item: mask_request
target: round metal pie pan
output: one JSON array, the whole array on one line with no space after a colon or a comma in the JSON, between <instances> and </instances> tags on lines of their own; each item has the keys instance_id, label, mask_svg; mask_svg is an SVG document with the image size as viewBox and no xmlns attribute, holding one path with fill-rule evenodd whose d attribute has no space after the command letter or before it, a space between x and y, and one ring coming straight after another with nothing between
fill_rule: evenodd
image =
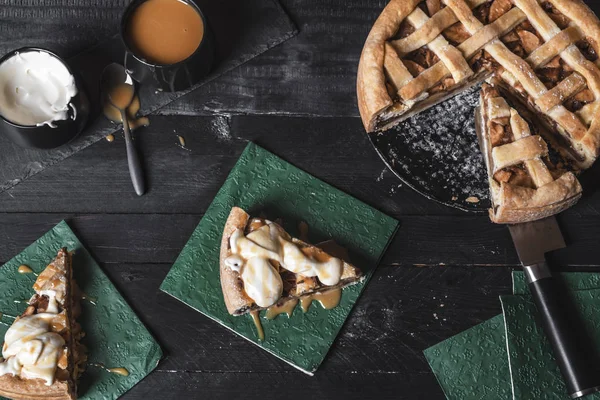
<instances>
[{"instance_id":1,"label":"round metal pie pan","mask_svg":"<svg viewBox=\"0 0 600 400\"><path fill-rule=\"evenodd\" d=\"M480 85L476 85L462 93L418 114L387 131L369 134L369 138L379 155L391 171L404 183L422 195L445 205L469 212L485 213L490 207L488 180L483 158L480 151L476 133L474 112L479 100Z\"/></svg>"}]
</instances>

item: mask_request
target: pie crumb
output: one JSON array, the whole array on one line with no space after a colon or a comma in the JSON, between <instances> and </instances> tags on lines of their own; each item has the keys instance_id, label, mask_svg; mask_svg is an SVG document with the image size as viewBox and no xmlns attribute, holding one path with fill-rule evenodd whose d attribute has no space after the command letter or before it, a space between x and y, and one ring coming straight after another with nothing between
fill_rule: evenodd
<instances>
[{"instance_id":1,"label":"pie crumb","mask_svg":"<svg viewBox=\"0 0 600 400\"><path fill-rule=\"evenodd\" d=\"M472 196L468 197L465 201L471 203L478 203L480 201L479 198L478 198L474 196Z\"/></svg>"}]
</instances>

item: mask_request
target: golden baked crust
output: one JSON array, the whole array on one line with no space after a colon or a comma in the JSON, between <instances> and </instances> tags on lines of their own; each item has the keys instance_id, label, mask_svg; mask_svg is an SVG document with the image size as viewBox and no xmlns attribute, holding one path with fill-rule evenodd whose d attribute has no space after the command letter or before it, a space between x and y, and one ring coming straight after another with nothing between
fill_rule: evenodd
<instances>
[{"instance_id":1,"label":"golden baked crust","mask_svg":"<svg viewBox=\"0 0 600 400\"><path fill-rule=\"evenodd\" d=\"M370 133L386 129L450 96L492 76L524 105L537 115L549 134L555 136L558 151L569 156L575 172L589 168L600 154L600 21L582 0L391 0L377 19L365 43L358 68L357 83L358 106L365 129ZM535 192L502 184L492 192L501 193L506 205L496 209L493 220L530 220L562 210L579 198L581 190L575 177L564 176L546 183L548 187L537 187ZM497 161L501 168L500 157L515 164L547 152L546 143L533 137L498 150ZM518 206L528 211L519 212Z\"/></svg>"},{"instance_id":2,"label":"golden baked crust","mask_svg":"<svg viewBox=\"0 0 600 400\"><path fill-rule=\"evenodd\" d=\"M508 103L496 88L486 83L482 88L478 115L481 119L478 123L481 135L480 140L489 176L492 204L489 215L493 222L512 224L541 219L558 213L575 204L581 196L582 188L574 174L570 171L558 169L548 158L548 146L543 137L532 131L530 125L515 109L510 107Z\"/></svg>"},{"instance_id":3,"label":"golden baked crust","mask_svg":"<svg viewBox=\"0 0 600 400\"><path fill-rule=\"evenodd\" d=\"M414 10L421 0L392 0L384 9L373 26L366 40L359 62L357 80L357 91L359 111L365 128L369 133L376 129L376 120L379 115L394 104L386 88L386 78L384 70L385 44L396 32L400 23Z\"/></svg>"},{"instance_id":4,"label":"golden baked crust","mask_svg":"<svg viewBox=\"0 0 600 400\"><path fill-rule=\"evenodd\" d=\"M574 64L579 61L577 66L571 65L582 73L594 91L600 83L598 70L584 58L574 44L581 39L587 39L597 53L600 36L600 21L581 0L547 1L576 25L561 30L535 0L514 0L515 7L507 10L501 16L485 24L476 19L472 10L490 5L491 0L444 0L445 7L428 17L420 7L422 1L393 0L385 8L375 23L365 43L359 64L357 83L358 104L365 128L370 132L378 128L376 118L389 110L401 116L414 106L411 102L420 96L422 101L427 95L426 91L446 77L451 76L454 80L452 87L473 79L480 81L484 78L477 74L481 67L473 67L473 72L464 61L472 58L482 48L491 54L491 58L501 67L515 78L523 78L522 84L535 99L545 92L546 88L538 82L532 67L540 67L550 60L539 57L543 55L560 56ZM438 55L438 62L415 76L405 74L406 68L402 62L393 64L393 69L403 74L402 87L396 87L400 94L399 99L393 99L386 84L393 83L397 75L391 76L386 61L399 57L404 60L408 53L421 45ZM543 48L527 60L529 65L509 50L503 43L514 29L523 22L532 25L545 42L535 44L529 50L529 54L538 46ZM447 44L448 29L458 20L467 36L454 46ZM416 31L401 39L394 39L401 24L406 21L411 22ZM494 0L492 7L497 3L509 0ZM387 56L394 49L397 55ZM585 34L579 27L585 26ZM440 47L438 41L445 45Z\"/></svg>"},{"instance_id":5,"label":"golden baked crust","mask_svg":"<svg viewBox=\"0 0 600 400\"><path fill-rule=\"evenodd\" d=\"M43 380L39 379L24 379L11 375L0 375L0 396L16 400L33 400L37 399L44 400L73 400L77 397L70 394L69 386L67 382L55 381L52 386L47 386Z\"/></svg>"},{"instance_id":6,"label":"golden baked crust","mask_svg":"<svg viewBox=\"0 0 600 400\"><path fill-rule=\"evenodd\" d=\"M239 277L239 273L229 268L225 265L225 260L231 253L229 243L229 239L234 232L240 228L245 228L248 223L250 216L243 210L237 207L233 207L227 220L223 232L220 254L220 278L224 299L228 312L233 315L244 313L252 308L253 302L244 292L242 282Z\"/></svg>"},{"instance_id":7,"label":"golden baked crust","mask_svg":"<svg viewBox=\"0 0 600 400\"><path fill-rule=\"evenodd\" d=\"M250 221L250 216L241 208L233 207L224 227L220 252L220 278L225 304L229 313L233 315L241 315L251 311L264 309L255 304L253 300L246 295L239 273L228 267L225 263L225 259L231 255L229 239L237 229L246 229ZM328 286L322 284L315 278L309 278L296 274L293 283L294 287L279 301L282 302L307 296L322 291L348 286L359 282L363 277L360 269L343 260L342 274L338 285ZM332 257L326 250L331 248L331 243L325 242L326 246L322 248L314 246L296 238L291 238L292 242L299 246L304 251L310 251L317 259L321 256Z\"/></svg>"},{"instance_id":8,"label":"golden baked crust","mask_svg":"<svg viewBox=\"0 0 600 400\"><path fill-rule=\"evenodd\" d=\"M586 59L576 46L584 38L598 53L600 40L600 21L581 0L543 0L543 6L551 5L574 25L561 30L536 0L513 0L515 7L507 8L484 24L473 15L478 7L495 7L499 3L511 4L506 0L443 0L441 8L428 17L419 6L426 2L393 0L385 8L375 23L365 43L359 65L357 80L358 106L367 132L386 128L413 113L411 109L421 110L436 103L445 96L438 94L435 99L425 99L433 94L430 89L449 77L453 79L443 93L456 92L484 79L480 65L473 65L471 71L465 60L470 60L483 48L487 55L496 64L492 70L510 81L520 82L524 96L533 98L534 103L548 91L536 75L535 69L543 66L556 56L560 56L566 63L583 77L597 99L600 95L600 72L595 63ZM566 132L575 133L575 143L588 157L597 158L600 140L595 123L588 127L576 122L569 111L559 108L543 111ZM423 71L407 75L406 56L420 46L435 53L438 61ZM535 35L520 35L529 56L525 60L508 49L510 32L526 22L544 42L538 43ZM450 46L445 39L456 21L465 32L461 42ZM416 31L400 39L395 39L401 24L410 22ZM389 86L398 81L396 86L390 91ZM392 62L396 58L405 62ZM393 50L397 54L389 55Z\"/></svg>"},{"instance_id":9,"label":"golden baked crust","mask_svg":"<svg viewBox=\"0 0 600 400\"><path fill-rule=\"evenodd\" d=\"M581 198L581 187L575 176L571 172L543 187L536 189L531 189L526 187L503 185L501 196L506 202L495 210L490 209L490 217L494 223L513 224L538 220L557 214L567 209L575 204Z\"/></svg>"}]
</instances>

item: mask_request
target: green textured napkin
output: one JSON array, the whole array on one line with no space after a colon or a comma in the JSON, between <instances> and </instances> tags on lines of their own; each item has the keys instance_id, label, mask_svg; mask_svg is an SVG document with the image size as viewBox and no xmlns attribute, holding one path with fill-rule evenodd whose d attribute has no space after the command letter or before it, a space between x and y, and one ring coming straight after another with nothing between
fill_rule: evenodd
<instances>
[{"instance_id":1,"label":"green textured napkin","mask_svg":"<svg viewBox=\"0 0 600 400\"><path fill-rule=\"evenodd\" d=\"M514 399L521 400L554 399L569 399L565 385L556 362L550 345L541 327L536 320L536 308L531 298L525 295L501 296L501 300L504 317ZM569 290L574 304L587 333L594 340L596 352L600 349L600 316L597 309L600 304L600 282L599 275L594 273L567 273L560 274ZM513 282L514 292L518 294L528 294L527 284L523 273L513 274ZM596 394L584 397L591 399L600 399L600 395Z\"/></svg>"},{"instance_id":2,"label":"green textured napkin","mask_svg":"<svg viewBox=\"0 0 600 400\"><path fill-rule=\"evenodd\" d=\"M28 265L34 272L39 273L53 260L61 247L67 247L69 251L76 251L73 260L74 276L81 289L96 305L82 300L82 315L78 320L86 334L82 342L88 349L89 362L102 364L108 367L124 367L131 373L127 377L109 373L97 367L89 366L82 376L79 385L80 400L116 399L148 375L157 365L162 356L162 351L157 343L71 230L67 224L63 221L0 268L0 312L13 316L20 315L27 306L21 300L28 300L34 293L32 286L36 278L34 274L20 274L16 271L21 264ZM9 326L0 324L0 337L4 337ZM12 319L5 316L2 321L11 325Z\"/></svg>"},{"instance_id":3,"label":"green textured napkin","mask_svg":"<svg viewBox=\"0 0 600 400\"><path fill-rule=\"evenodd\" d=\"M510 359L512 370L509 366L509 359L507 351L506 328L503 313L485 322L425 350L424 354L448 400L473 400L477 399L504 400L513 399L512 390L511 373L520 370L520 366L513 362L516 356ZM529 321L534 323L535 307L528 299L529 290L523 271L513 271L513 293L519 296L503 296L507 303L522 300L527 303L521 309L526 310ZM595 289L600 288L600 274L592 273L562 273L561 277L569 288L574 291ZM524 345L523 334L524 330L511 330L510 342ZM530 360L547 362L547 356L552 354L549 347L542 358L537 355L529 356ZM562 380L558 380L560 385L552 388L553 393L566 393ZM527 379L523 379L523 391L529 391L532 385ZM555 379L560 377L557 366L551 376ZM518 354L527 354L526 348L518 349ZM545 382L544 387L549 389L551 383ZM541 336L545 344L549 346L544 336ZM549 365L556 365L552 358ZM527 377L528 372L523 372L523 377ZM566 398L562 396L549 398ZM525 343L530 343L529 337ZM538 399L547 397L532 397ZM533 330L535 326L527 328ZM514 397L519 399L528 397Z\"/></svg>"},{"instance_id":4,"label":"green textured napkin","mask_svg":"<svg viewBox=\"0 0 600 400\"><path fill-rule=\"evenodd\" d=\"M580 272L570 272L566 273L554 274L559 277L570 290L575 291L595 289L600 289L600 273ZM513 295L528 295L530 294L524 271L513 271L512 275L513 285Z\"/></svg>"},{"instance_id":5,"label":"green textured napkin","mask_svg":"<svg viewBox=\"0 0 600 400\"><path fill-rule=\"evenodd\" d=\"M425 356L448 400L508 400L512 399L508 361L506 351L504 322L501 314L491 319L433 346L424 351Z\"/></svg>"},{"instance_id":6,"label":"green textured napkin","mask_svg":"<svg viewBox=\"0 0 600 400\"><path fill-rule=\"evenodd\" d=\"M310 374L315 371L322 361L383 254L397 228L397 221L311 176L254 144L250 143L243 153L162 284L162 290L294 366ZM284 227L293 235L297 235L297 223L305 220L310 228L310 241L314 243L331 238L349 250L351 261L366 274L365 282L343 289L340 306L326 311L316 302L305 315L298 306L289 320L284 314L273 320L261 318L266 340L258 342L255 327L250 316L230 316L226 310L220 285L219 264L220 242L224 225L232 206L239 206L253 215L265 214L270 219L282 218Z\"/></svg>"}]
</instances>

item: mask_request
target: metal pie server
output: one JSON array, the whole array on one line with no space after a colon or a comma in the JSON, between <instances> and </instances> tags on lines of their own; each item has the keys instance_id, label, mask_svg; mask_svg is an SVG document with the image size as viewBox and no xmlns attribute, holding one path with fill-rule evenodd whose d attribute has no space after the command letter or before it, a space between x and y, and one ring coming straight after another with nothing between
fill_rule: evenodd
<instances>
[{"instance_id":1,"label":"metal pie server","mask_svg":"<svg viewBox=\"0 0 600 400\"><path fill-rule=\"evenodd\" d=\"M577 317L570 309L565 294L553 277L545 259L545 253L566 247L565 242L555 217L549 217L542 220L512 225L508 225L516 249L527 279L529 288L536 306L545 333L550 342L569 394L573 398L577 398L600 391L600 377L589 340L578 325ZM488 170L490 170L488 148L484 142L482 126L483 122L480 107L477 107L475 113L476 129L479 142Z\"/></svg>"},{"instance_id":2,"label":"metal pie server","mask_svg":"<svg viewBox=\"0 0 600 400\"><path fill-rule=\"evenodd\" d=\"M571 398L577 398L600 391L600 375L595 364L591 344L581 328L579 329L576 315L570 310L565 299L565 294L552 275L545 259L545 253L566 247L563 237L555 217L550 217L542 220L508 226L515 246L526 276L529 288L533 298L546 335L550 342Z\"/></svg>"}]
</instances>

